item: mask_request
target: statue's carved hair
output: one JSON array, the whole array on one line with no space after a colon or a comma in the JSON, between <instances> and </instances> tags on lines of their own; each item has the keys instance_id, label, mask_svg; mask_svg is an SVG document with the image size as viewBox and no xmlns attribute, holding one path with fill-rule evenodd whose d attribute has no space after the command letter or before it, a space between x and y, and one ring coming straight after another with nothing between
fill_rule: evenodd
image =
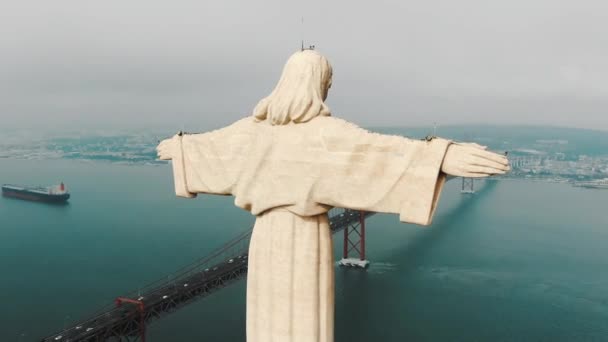
<instances>
[{"instance_id":1,"label":"statue's carved hair","mask_svg":"<svg viewBox=\"0 0 608 342\"><path fill-rule=\"evenodd\" d=\"M332 69L327 59L317 52L310 50L297 51L290 57L286 63L279 81L270 95L259 102L252 113L257 121L267 120L271 125L284 125L291 122L298 123L306 122L318 116L330 116L331 112L324 102L327 96L328 89L331 85Z\"/></svg>"}]
</instances>

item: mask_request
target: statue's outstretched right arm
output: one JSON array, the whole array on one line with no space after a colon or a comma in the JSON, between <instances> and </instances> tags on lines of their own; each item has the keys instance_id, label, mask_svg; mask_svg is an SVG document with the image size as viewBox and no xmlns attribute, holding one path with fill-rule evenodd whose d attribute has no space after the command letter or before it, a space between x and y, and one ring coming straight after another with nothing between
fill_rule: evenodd
<instances>
[{"instance_id":1,"label":"statue's outstretched right arm","mask_svg":"<svg viewBox=\"0 0 608 342\"><path fill-rule=\"evenodd\" d=\"M172 137L164 140L160 142L156 149L159 159L164 160L172 160L172 165L175 191L177 196L181 197L192 198L196 197L196 193L190 192L188 189L188 183L186 177L184 156L183 153L183 134L180 132Z\"/></svg>"},{"instance_id":2,"label":"statue's outstretched right arm","mask_svg":"<svg viewBox=\"0 0 608 342\"><path fill-rule=\"evenodd\" d=\"M177 134L171 138L162 141L157 148L159 158L165 160L172 160L175 189L177 196L191 198L201 193L224 195L230 195L234 186L242 157L247 154L242 151L250 145L246 143L249 136L238 131L238 126L234 125L206 133L194 134Z\"/></svg>"}]
</instances>

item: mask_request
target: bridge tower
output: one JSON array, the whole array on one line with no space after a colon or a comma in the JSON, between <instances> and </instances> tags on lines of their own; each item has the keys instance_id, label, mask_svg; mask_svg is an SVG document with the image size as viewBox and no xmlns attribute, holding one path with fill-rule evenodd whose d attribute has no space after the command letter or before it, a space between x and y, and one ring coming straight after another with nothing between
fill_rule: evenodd
<instances>
[{"instance_id":1,"label":"bridge tower","mask_svg":"<svg viewBox=\"0 0 608 342\"><path fill-rule=\"evenodd\" d=\"M464 194L473 194L475 193L474 186L474 178L469 178L463 177L462 180L462 186L461 193Z\"/></svg>"},{"instance_id":2,"label":"bridge tower","mask_svg":"<svg viewBox=\"0 0 608 342\"><path fill-rule=\"evenodd\" d=\"M365 268L369 265L369 261L366 258L365 241L366 237L365 226L365 214L362 210L354 214L359 216L358 220L348 225L344 228L343 257L339 262L339 266L358 267ZM350 252L353 252L354 256L349 257Z\"/></svg>"},{"instance_id":3,"label":"bridge tower","mask_svg":"<svg viewBox=\"0 0 608 342\"><path fill-rule=\"evenodd\" d=\"M140 300L136 300L128 298L123 297L119 297L115 299L116 307L120 307L123 303L131 304L136 306L140 317L139 321L135 321L138 326L139 334L139 338L141 342L146 342L146 335L145 314L145 310L144 303ZM122 336L124 334L119 333L118 336ZM128 336L124 336L127 340Z\"/></svg>"}]
</instances>

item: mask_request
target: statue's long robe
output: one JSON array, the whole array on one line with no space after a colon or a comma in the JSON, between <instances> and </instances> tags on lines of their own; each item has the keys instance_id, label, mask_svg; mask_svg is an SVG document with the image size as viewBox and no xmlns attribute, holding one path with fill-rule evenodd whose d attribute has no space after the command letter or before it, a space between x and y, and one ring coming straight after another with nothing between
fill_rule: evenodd
<instances>
[{"instance_id":1,"label":"statue's long robe","mask_svg":"<svg viewBox=\"0 0 608 342\"><path fill-rule=\"evenodd\" d=\"M345 121L331 117L318 117L306 123L275 126L248 117L222 129L202 134L187 134L175 137L179 147L173 159L173 167L176 195L193 198L198 193L233 195L237 206L257 216L250 246L247 292L247 341L252 342L333 342L334 290L333 253L326 211L334 206L369 211L399 214L401 221L425 225L430 224L445 178L440 169L449 141L435 138L429 141L413 140L398 136L383 135L369 132Z\"/></svg>"}]
</instances>

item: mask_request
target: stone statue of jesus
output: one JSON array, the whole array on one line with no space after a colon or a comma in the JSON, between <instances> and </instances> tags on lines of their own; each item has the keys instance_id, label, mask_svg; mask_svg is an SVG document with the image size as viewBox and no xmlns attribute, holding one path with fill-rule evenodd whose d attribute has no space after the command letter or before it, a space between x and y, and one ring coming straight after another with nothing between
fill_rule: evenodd
<instances>
[{"instance_id":1,"label":"stone statue of jesus","mask_svg":"<svg viewBox=\"0 0 608 342\"><path fill-rule=\"evenodd\" d=\"M295 52L288 60L278 83L270 95L259 102L252 114L222 129L200 134L178 134L161 142L157 148L160 160L172 160L176 196L193 198L199 193L235 196L235 205L257 216L250 243L247 288L247 342L332 342L334 334L334 261L327 212L333 207L398 214L401 221L424 225L431 223L446 176L481 177L504 173L510 169L506 157L487 151L477 144L462 144L439 138L414 140L399 136L375 134L343 120L333 117L325 101L332 83L332 68L325 57L311 49Z\"/></svg>"}]
</instances>

